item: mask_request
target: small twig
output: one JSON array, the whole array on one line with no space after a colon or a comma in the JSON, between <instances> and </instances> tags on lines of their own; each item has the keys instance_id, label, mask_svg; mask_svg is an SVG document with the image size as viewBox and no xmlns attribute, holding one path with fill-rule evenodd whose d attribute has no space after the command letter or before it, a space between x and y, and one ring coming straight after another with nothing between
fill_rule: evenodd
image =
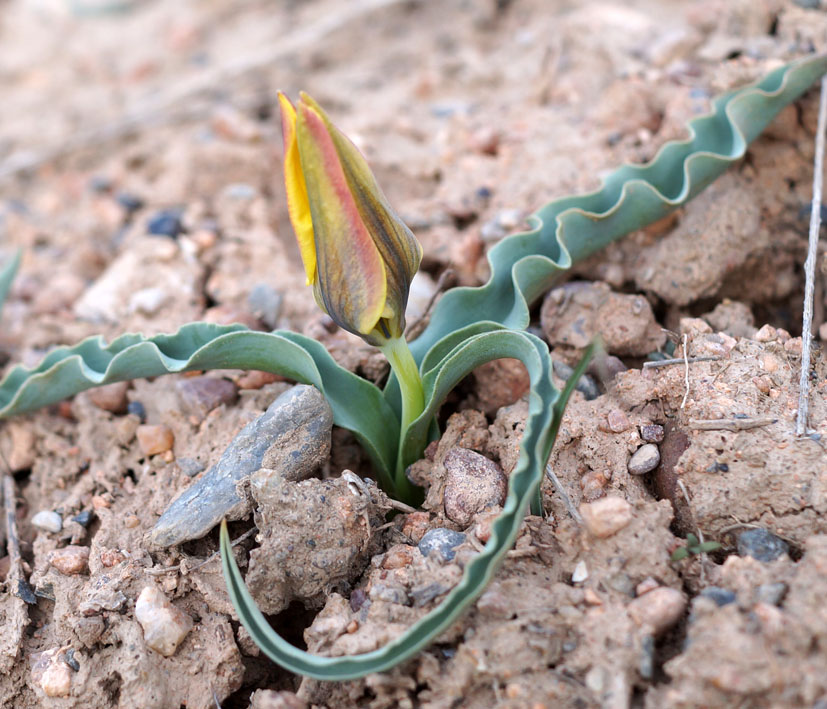
<instances>
[{"instance_id":1,"label":"small twig","mask_svg":"<svg viewBox=\"0 0 827 709\"><path fill-rule=\"evenodd\" d=\"M648 361L643 364L643 368L646 369L656 368L680 364L692 363L708 361L717 361L721 359L721 357L717 355L710 355L704 356L674 358L654 361Z\"/></svg>"},{"instance_id":2,"label":"small twig","mask_svg":"<svg viewBox=\"0 0 827 709\"><path fill-rule=\"evenodd\" d=\"M547 462L545 469L546 475L551 482L557 495L561 498L569 513L578 525L582 526L583 522L582 517L569 496L561 482L553 471L550 465Z\"/></svg>"},{"instance_id":3,"label":"small twig","mask_svg":"<svg viewBox=\"0 0 827 709\"><path fill-rule=\"evenodd\" d=\"M181 563L168 567L147 569L146 573L156 576L167 573L176 572L181 570ZM190 568L186 569L184 573L189 574L199 569L220 557L220 552L216 551L204 560ZM235 547L258 531L256 527L253 527L231 542L231 547Z\"/></svg>"},{"instance_id":4,"label":"small twig","mask_svg":"<svg viewBox=\"0 0 827 709\"><path fill-rule=\"evenodd\" d=\"M778 421L776 418L764 417L762 418L733 418L711 419L694 419L689 421L689 428L695 430L725 430L733 432L747 430L772 424Z\"/></svg>"},{"instance_id":5,"label":"small twig","mask_svg":"<svg viewBox=\"0 0 827 709\"><path fill-rule=\"evenodd\" d=\"M683 357L685 369L685 392L679 409L684 409L688 398L690 388L689 377L688 345L688 334L683 334Z\"/></svg>"},{"instance_id":6,"label":"small twig","mask_svg":"<svg viewBox=\"0 0 827 709\"><path fill-rule=\"evenodd\" d=\"M25 577L20 549L16 518L15 488L13 476L7 472L3 477L3 504L6 520L6 533L7 551L9 558L9 571L7 575L7 585L13 594L29 605L37 602L32 590Z\"/></svg>"},{"instance_id":7,"label":"small twig","mask_svg":"<svg viewBox=\"0 0 827 709\"><path fill-rule=\"evenodd\" d=\"M808 416L813 308L815 273L821 217L823 166L825 147L825 124L827 124L827 78L823 78L821 84L814 164L813 187L809 233L808 253L805 265L805 289L803 309L801 370L799 384L799 399L796 426L796 433L801 436L806 432Z\"/></svg>"}]
</instances>

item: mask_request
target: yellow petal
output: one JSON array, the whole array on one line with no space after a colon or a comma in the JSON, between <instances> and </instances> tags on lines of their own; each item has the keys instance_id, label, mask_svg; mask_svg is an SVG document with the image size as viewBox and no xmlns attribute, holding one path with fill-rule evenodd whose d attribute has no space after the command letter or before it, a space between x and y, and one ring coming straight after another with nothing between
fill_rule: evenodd
<instances>
[{"instance_id":1,"label":"yellow petal","mask_svg":"<svg viewBox=\"0 0 827 709\"><path fill-rule=\"evenodd\" d=\"M315 282L317 269L313 224L304 177L302 170L296 134L296 112L290 101L283 93L278 93L281 111L284 146L284 174L289 216L296 235L307 279L307 286Z\"/></svg>"},{"instance_id":2,"label":"yellow petal","mask_svg":"<svg viewBox=\"0 0 827 709\"><path fill-rule=\"evenodd\" d=\"M326 122L315 108L302 101L298 105L296 135L309 204L313 217L315 249L317 264L317 293L321 295L325 309L334 321L344 328L357 334L367 335L374 329L383 313L387 302L387 283L385 267L380 254L358 208L356 196L352 193Z\"/></svg>"}]
</instances>

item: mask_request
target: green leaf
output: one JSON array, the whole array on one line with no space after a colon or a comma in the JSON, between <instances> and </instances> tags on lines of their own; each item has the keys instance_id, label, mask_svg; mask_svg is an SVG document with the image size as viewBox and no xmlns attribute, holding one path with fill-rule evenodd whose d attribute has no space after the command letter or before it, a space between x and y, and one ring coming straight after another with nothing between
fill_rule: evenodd
<instances>
[{"instance_id":1,"label":"green leaf","mask_svg":"<svg viewBox=\"0 0 827 709\"><path fill-rule=\"evenodd\" d=\"M689 121L690 139L666 143L651 162L644 165L624 165L607 176L601 188L589 194L566 197L550 202L531 217L532 230L505 238L488 253L491 275L487 284L477 288L454 288L443 296L434 309L428 326L410 346L416 360L421 362L436 343L457 330L480 321L495 321L509 328L523 330L529 323L529 306L576 263L623 235L652 223L689 201L744 155L748 144L757 137L779 112L803 93L827 71L827 55L811 55L774 70L754 85L725 93L714 101L712 113Z\"/></svg>"},{"instance_id":2,"label":"green leaf","mask_svg":"<svg viewBox=\"0 0 827 709\"><path fill-rule=\"evenodd\" d=\"M690 552L686 547L679 547L671 554L671 561L676 562L688 557Z\"/></svg>"},{"instance_id":3,"label":"green leaf","mask_svg":"<svg viewBox=\"0 0 827 709\"><path fill-rule=\"evenodd\" d=\"M392 475L395 465L398 441L398 418L377 387L339 366L319 342L295 333L282 331L270 333L253 332L238 326L222 326L205 323L191 323L172 335L160 335L149 338L133 334L122 335L108 345L98 336L87 339L73 347L60 347L50 352L33 370L17 365L0 385L0 417L26 412L61 400L92 387L119 381L185 371L234 368L264 370L315 386L325 395L331 406L336 424L353 432L373 461L381 485L393 495Z\"/></svg>"},{"instance_id":4,"label":"green leaf","mask_svg":"<svg viewBox=\"0 0 827 709\"><path fill-rule=\"evenodd\" d=\"M524 362L530 378L529 409L519 459L510 477L509 490L503 511L492 525L490 538L484 549L467 563L461 581L444 599L438 607L418 621L399 637L378 650L357 656L341 657L320 657L296 648L278 635L260 612L245 585L232 553L226 527L222 527L221 542L222 563L230 597L241 621L256 643L268 657L291 671L319 679L341 681L388 669L412 656L431 642L453 622L484 590L507 552L512 546L529 505L536 495L562 412L560 393L553 384L551 360L546 345L533 335L500 329L477 334L455 346L425 375L426 411L409 427L408 436L419 436L427 426L447 392L466 374L481 363L503 357L517 358Z\"/></svg>"},{"instance_id":5,"label":"green leaf","mask_svg":"<svg viewBox=\"0 0 827 709\"><path fill-rule=\"evenodd\" d=\"M687 545L690 549L697 546L699 542L697 536L693 533L688 533L686 539Z\"/></svg>"},{"instance_id":6,"label":"green leaf","mask_svg":"<svg viewBox=\"0 0 827 709\"><path fill-rule=\"evenodd\" d=\"M698 553L704 553L718 550L718 549L722 548L722 544L718 542L714 541L707 541L697 545Z\"/></svg>"},{"instance_id":7,"label":"green leaf","mask_svg":"<svg viewBox=\"0 0 827 709\"><path fill-rule=\"evenodd\" d=\"M4 265L0 272L0 315L7 296L20 265L22 253L19 249L8 263Z\"/></svg>"}]
</instances>

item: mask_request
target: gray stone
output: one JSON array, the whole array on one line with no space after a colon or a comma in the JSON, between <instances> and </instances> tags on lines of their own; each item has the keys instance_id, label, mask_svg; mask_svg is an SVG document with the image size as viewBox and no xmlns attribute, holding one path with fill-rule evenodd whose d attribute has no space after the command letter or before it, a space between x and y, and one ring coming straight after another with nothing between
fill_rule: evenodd
<instances>
[{"instance_id":1,"label":"gray stone","mask_svg":"<svg viewBox=\"0 0 827 709\"><path fill-rule=\"evenodd\" d=\"M216 464L172 502L148 535L148 541L152 546L164 548L202 537L225 517L230 520L242 519L250 513L250 502L237 492L237 483L264 467L278 470L284 481L297 481L307 477L328 457L333 417L330 406L319 391L310 386L298 385L285 392L274 401L263 415L243 428L236 436Z\"/></svg>"},{"instance_id":2,"label":"gray stone","mask_svg":"<svg viewBox=\"0 0 827 709\"><path fill-rule=\"evenodd\" d=\"M762 528L748 529L740 533L737 538L737 550L740 557L749 556L759 561L770 562L789 552L789 545L779 537Z\"/></svg>"},{"instance_id":3,"label":"gray stone","mask_svg":"<svg viewBox=\"0 0 827 709\"><path fill-rule=\"evenodd\" d=\"M268 327L272 329L276 329L281 312L283 300L282 294L277 291L268 284L264 283L259 283L253 287L248 296L248 304L250 311L264 323Z\"/></svg>"},{"instance_id":4,"label":"gray stone","mask_svg":"<svg viewBox=\"0 0 827 709\"><path fill-rule=\"evenodd\" d=\"M627 466L629 473L633 475L642 475L652 471L657 467L660 462L660 453L658 447L652 443L647 443L640 447L631 457Z\"/></svg>"},{"instance_id":5,"label":"gray stone","mask_svg":"<svg viewBox=\"0 0 827 709\"><path fill-rule=\"evenodd\" d=\"M596 382L591 376L584 374L578 380L575 387L576 390L582 393L587 400L593 400L600 396L600 390ZM558 360L553 360L553 370L555 375L564 380L568 381L574 373L574 369L568 365Z\"/></svg>"},{"instance_id":6,"label":"gray stone","mask_svg":"<svg viewBox=\"0 0 827 709\"><path fill-rule=\"evenodd\" d=\"M657 424L648 424L646 425L642 425L640 431L642 440L651 443L659 443L663 441L665 435L664 426Z\"/></svg>"},{"instance_id":7,"label":"gray stone","mask_svg":"<svg viewBox=\"0 0 827 709\"><path fill-rule=\"evenodd\" d=\"M788 585L784 582L775 582L760 585L757 589L757 601L777 606L782 602L788 591Z\"/></svg>"},{"instance_id":8,"label":"gray stone","mask_svg":"<svg viewBox=\"0 0 827 709\"><path fill-rule=\"evenodd\" d=\"M454 548L462 544L466 538L465 534L445 528L434 528L425 533L419 543L418 547L423 556L427 557L434 553L436 558L444 562L452 561L455 556Z\"/></svg>"},{"instance_id":9,"label":"gray stone","mask_svg":"<svg viewBox=\"0 0 827 709\"><path fill-rule=\"evenodd\" d=\"M58 513L46 510L42 510L35 514L31 521L33 526L41 530L52 533L57 533L61 531L62 527L62 518Z\"/></svg>"},{"instance_id":10,"label":"gray stone","mask_svg":"<svg viewBox=\"0 0 827 709\"><path fill-rule=\"evenodd\" d=\"M715 586L709 586L700 591L700 596L706 598L707 598L715 602L717 606L721 607L736 602L736 594L730 590Z\"/></svg>"}]
</instances>

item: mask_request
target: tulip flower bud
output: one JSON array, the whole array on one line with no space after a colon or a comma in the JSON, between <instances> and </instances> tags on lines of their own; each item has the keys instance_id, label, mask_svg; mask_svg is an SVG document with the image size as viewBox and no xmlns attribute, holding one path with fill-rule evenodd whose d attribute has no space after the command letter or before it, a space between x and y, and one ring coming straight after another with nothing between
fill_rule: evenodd
<instances>
[{"instance_id":1,"label":"tulip flower bud","mask_svg":"<svg viewBox=\"0 0 827 709\"><path fill-rule=\"evenodd\" d=\"M411 232L389 205L362 155L349 139L335 127L315 101L303 93L295 108L283 93L279 93L285 151L285 183L290 217L299 245L308 283L312 286L317 303L339 326L377 346L402 337L405 326L405 311L411 281L421 262L422 249Z\"/></svg>"}]
</instances>

